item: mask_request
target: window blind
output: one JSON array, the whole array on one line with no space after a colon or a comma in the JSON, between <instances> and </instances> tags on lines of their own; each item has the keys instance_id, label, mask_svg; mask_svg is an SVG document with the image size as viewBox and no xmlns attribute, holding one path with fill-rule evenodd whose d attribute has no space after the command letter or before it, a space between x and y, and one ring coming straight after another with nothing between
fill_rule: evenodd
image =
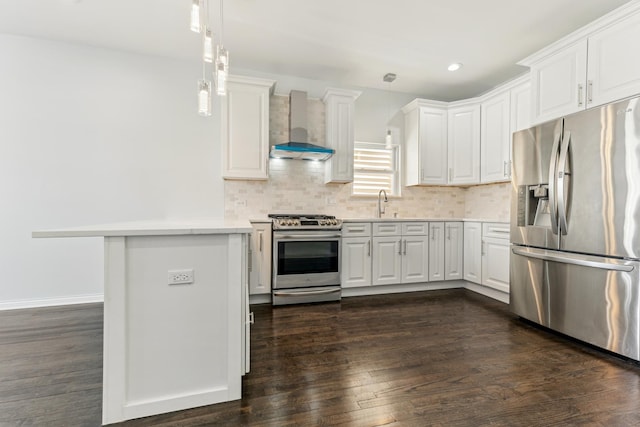
<instances>
[{"instance_id":1,"label":"window blind","mask_svg":"<svg viewBox=\"0 0 640 427\"><path fill-rule=\"evenodd\" d=\"M396 170L394 151L393 149L385 149L383 144L363 143L356 142L354 145L354 170L353 195L377 196L380 190L384 189L388 195L394 194Z\"/></svg>"}]
</instances>

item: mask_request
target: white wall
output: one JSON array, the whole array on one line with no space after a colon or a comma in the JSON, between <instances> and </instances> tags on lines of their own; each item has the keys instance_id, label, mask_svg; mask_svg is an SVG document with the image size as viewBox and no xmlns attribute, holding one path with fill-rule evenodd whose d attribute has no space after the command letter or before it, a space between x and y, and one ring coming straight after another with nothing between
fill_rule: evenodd
<instances>
[{"instance_id":1,"label":"white wall","mask_svg":"<svg viewBox=\"0 0 640 427\"><path fill-rule=\"evenodd\" d=\"M0 308L8 308L42 300L43 304L96 298L103 292L102 239L31 239L31 230L155 218L223 217L224 192L220 169L219 108L215 105L213 118L202 118L196 114L196 82L201 72L200 64L16 36L0 35L0 278Z\"/></svg>"},{"instance_id":2,"label":"white wall","mask_svg":"<svg viewBox=\"0 0 640 427\"><path fill-rule=\"evenodd\" d=\"M388 121L394 126L394 137L398 142L401 137L398 130L404 126L404 116L399 109L422 95L404 93L351 86L345 86L330 82L307 79L298 77L265 73L242 69L233 69L232 74L244 75L272 79L277 81L274 92L281 95L289 95L291 90L299 90L306 91L309 98L322 99L328 87L357 90L362 92L355 103L355 113L354 134L357 141L384 143ZM389 85L389 89L393 89L393 83L384 85ZM381 81L383 76L379 76Z\"/></svg>"}]
</instances>

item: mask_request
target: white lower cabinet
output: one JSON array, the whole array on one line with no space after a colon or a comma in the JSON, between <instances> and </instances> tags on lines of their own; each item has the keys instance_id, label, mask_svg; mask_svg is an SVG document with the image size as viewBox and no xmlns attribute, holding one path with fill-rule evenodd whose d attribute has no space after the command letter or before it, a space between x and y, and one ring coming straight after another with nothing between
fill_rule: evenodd
<instances>
[{"instance_id":1,"label":"white lower cabinet","mask_svg":"<svg viewBox=\"0 0 640 427\"><path fill-rule=\"evenodd\" d=\"M385 285L401 283L401 270L402 266L401 251L401 236L392 236L388 237L373 237L373 285Z\"/></svg>"},{"instance_id":2,"label":"white lower cabinet","mask_svg":"<svg viewBox=\"0 0 640 427\"><path fill-rule=\"evenodd\" d=\"M445 240L444 244L445 254L444 260L445 264L444 270L445 274L444 280L457 280L463 278L463 222L447 222L445 225Z\"/></svg>"},{"instance_id":3,"label":"white lower cabinet","mask_svg":"<svg viewBox=\"0 0 640 427\"><path fill-rule=\"evenodd\" d=\"M393 223L373 223L373 275L372 284L377 285L384 285L428 282L428 222L409 222L405 223L395 222Z\"/></svg>"},{"instance_id":4,"label":"white lower cabinet","mask_svg":"<svg viewBox=\"0 0 640 427\"><path fill-rule=\"evenodd\" d=\"M464 222L464 237L463 266L464 280L478 284L481 284L482 280L482 224L479 222Z\"/></svg>"},{"instance_id":5,"label":"white lower cabinet","mask_svg":"<svg viewBox=\"0 0 640 427\"><path fill-rule=\"evenodd\" d=\"M370 223L344 223L342 233L341 277L343 288L432 282L450 280L460 280L466 277L464 260L465 241L463 237L465 228L462 222L455 221L445 222L405 222L385 221ZM481 224L476 222L477 240L477 264L474 268L475 282L481 283L480 250Z\"/></svg>"},{"instance_id":6,"label":"white lower cabinet","mask_svg":"<svg viewBox=\"0 0 640 427\"><path fill-rule=\"evenodd\" d=\"M250 295L263 294L269 294L271 291L271 256L272 252L271 243L271 222L266 223L252 223L253 229L250 242L250 262L249 291Z\"/></svg>"},{"instance_id":7,"label":"white lower cabinet","mask_svg":"<svg viewBox=\"0 0 640 427\"><path fill-rule=\"evenodd\" d=\"M482 252L482 285L507 293L509 292L509 269L510 255L509 250L510 246L509 237L509 224L485 223L483 225Z\"/></svg>"},{"instance_id":8,"label":"white lower cabinet","mask_svg":"<svg viewBox=\"0 0 640 427\"><path fill-rule=\"evenodd\" d=\"M429 222L429 281L453 280L462 279L463 263L462 265L463 255L462 251L463 247L463 227L462 222Z\"/></svg>"},{"instance_id":9,"label":"white lower cabinet","mask_svg":"<svg viewBox=\"0 0 640 427\"><path fill-rule=\"evenodd\" d=\"M402 260L401 270L402 272L402 278L401 283L413 283L428 282L428 236L403 236Z\"/></svg>"},{"instance_id":10,"label":"white lower cabinet","mask_svg":"<svg viewBox=\"0 0 640 427\"><path fill-rule=\"evenodd\" d=\"M342 239L342 258L341 281L342 287L359 287L371 285L372 260L371 256L372 252L372 238L369 236L365 237L350 237Z\"/></svg>"},{"instance_id":11,"label":"white lower cabinet","mask_svg":"<svg viewBox=\"0 0 640 427\"><path fill-rule=\"evenodd\" d=\"M341 277L342 288L371 286L372 262L372 246L371 223L344 223L342 231Z\"/></svg>"},{"instance_id":12,"label":"white lower cabinet","mask_svg":"<svg viewBox=\"0 0 640 427\"><path fill-rule=\"evenodd\" d=\"M444 267L445 267L444 254L444 222L429 222L429 257L428 259L429 281L438 281L445 280Z\"/></svg>"}]
</instances>

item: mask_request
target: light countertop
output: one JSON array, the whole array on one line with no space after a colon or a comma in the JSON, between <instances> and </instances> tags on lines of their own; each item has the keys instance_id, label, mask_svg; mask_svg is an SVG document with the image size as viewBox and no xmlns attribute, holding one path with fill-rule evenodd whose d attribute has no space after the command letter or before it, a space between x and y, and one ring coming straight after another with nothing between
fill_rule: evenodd
<instances>
[{"instance_id":1,"label":"light countertop","mask_svg":"<svg viewBox=\"0 0 640 427\"><path fill-rule=\"evenodd\" d=\"M491 219L483 218L418 218L400 217L396 218L392 217L384 217L382 218L340 218L345 222L414 222L418 221L425 222L479 222L509 224L508 220ZM252 218L248 221L252 223L270 223L273 221L269 218Z\"/></svg>"},{"instance_id":2,"label":"light countertop","mask_svg":"<svg viewBox=\"0 0 640 427\"><path fill-rule=\"evenodd\" d=\"M498 220L494 219L461 218L415 218L397 217L399 218L387 217L388 218L382 217L384 218L342 218L344 222L418 222L416 221L425 222L484 222L499 223L508 224L509 221Z\"/></svg>"},{"instance_id":3,"label":"light countertop","mask_svg":"<svg viewBox=\"0 0 640 427\"><path fill-rule=\"evenodd\" d=\"M32 232L32 237L37 238L60 237L96 237L119 236L141 236L164 235L186 235L209 234L243 234L252 232L251 224L245 220L209 219L211 220L189 220L185 221L173 220L155 220L102 224L58 229L38 230Z\"/></svg>"}]
</instances>

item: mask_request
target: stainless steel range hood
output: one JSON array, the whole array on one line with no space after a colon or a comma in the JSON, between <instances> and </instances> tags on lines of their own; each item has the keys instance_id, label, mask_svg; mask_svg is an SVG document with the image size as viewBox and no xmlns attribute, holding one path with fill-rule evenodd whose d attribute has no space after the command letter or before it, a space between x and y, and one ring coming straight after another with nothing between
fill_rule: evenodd
<instances>
[{"instance_id":1,"label":"stainless steel range hood","mask_svg":"<svg viewBox=\"0 0 640 427\"><path fill-rule=\"evenodd\" d=\"M309 143L308 141L307 118L307 92L292 90L290 94L289 133L289 142L272 146L269 157L276 158L311 160L325 160L331 157L335 151L332 149Z\"/></svg>"}]
</instances>

